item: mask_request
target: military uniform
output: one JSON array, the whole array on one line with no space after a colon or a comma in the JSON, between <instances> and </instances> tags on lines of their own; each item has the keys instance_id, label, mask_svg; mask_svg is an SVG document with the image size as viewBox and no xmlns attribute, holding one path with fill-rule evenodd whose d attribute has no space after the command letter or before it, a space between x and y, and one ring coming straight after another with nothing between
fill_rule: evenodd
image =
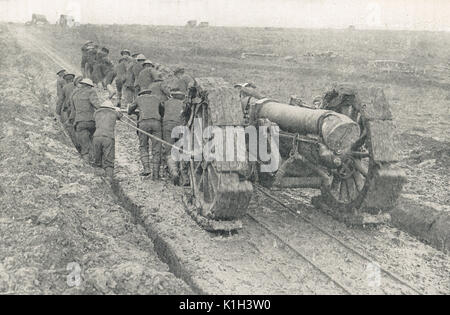
<instances>
[{"instance_id":1,"label":"military uniform","mask_svg":"<svg viewBox=\"0 0 450 315\"><path fill-rule=\"evenodd\" d=\"M81 66L81 70L84 77L85 75L85 70L86 64L88 60L88 49L92 43L92 41L87 41L81 48L82 55Z\"/></svg>"},{"instance_id":2,"label":"military uniform","mask_svg":"<svg viewBox=\"0 0 450 315\"><path fill-rule=\"evenodd\" d=\"M111 61L109 60L108 56L102 53L98 53L95 64L93 68L92 79L95 84L105 81L105 86L111 84L114 78L114 67Z\"/></svg>"},{"instance_id":3,"label":"military uniform","mask_svg":"<svg viewBox=\"0 0 450 315\"><path fill-rule=\"evenodd\" d=\"M59 76L57 80L56 86L57 90L57 96L56 113L57 115L61 115L62 104L63 90L64 87L67 82L62 78L64 77Z\"/></svg>"},{"instance_id":4,"label":"military uniform","mask_svg":"<svg viewBox=\"0 0 450 315\"><path fill-rule=\"evenodd\" d=\"M71 113L71 120L73 118L77 140L81 148L81 154L83 159L87 161L89 160L89 155L91 154L92 138L95 131L95 123L93 115L96 108L98 108L100 104L98 96L95 90L91 87L83 86L78 92L73 95L74 112Z\"/></svg>"},{"instance_id":5,"label":"military uniform","mask_svg":"<svg viewBox=\"0 0 450 315\"><path fill-rule=\"evenodd\" d=\"M184 105L184 101L179 99L171 98L164 102L162 114L163 114L163 123L162 125L163 139L170 144L174 144L176 139L172 138L172 130L176 127L181 125L181 121L180 116ZM177 185L178 183L179 174L178 167L178 161L173 160L171 152L172 148L168 146L164 146L163 153L163 157L165 160L169 169L170 174Z\"/></svg>"},{"instance_id":6,"label":"military uniform","mask_svg":"<svg viewBox=\"0 0 450 315\"><path fill-rule=\"evenodd\" d=\"M161 129L161 117L160 113L161 109L161 100L157 97L153 95L147 94L143 91L130 106L127 111L129 115L133 114L136 110L139 110L139 115L138 128L157 137L162 138ZM143 133L139 132L140 156L144 171L141 175L146 176L150 174L149 142L149 136ZM159 178L159 171L161 160L161 143L158 141L152 141L152 161L151 166L152 172L152 177L155 179Z\"/></svg>"},{"instance_id":7,"label":"military uniform","mask_svg":"<svg viewBox=\"0 0 450 315\"><path fill-rule=\"evenodd\" d=\"M117 65L116 65L114 70L116 77L115 79L117 92L118 94L118 102L119 108L121 103L122 97L123 88L126 81L127 70L127 66L129 62L128 60L127 62L127 58L121 58L121 59Z\"/></svg>"},{"instance_id":8,"label":"military uniform","mask_svg":"<svg viewBox=\"0 0 450 315\"><path fill-rule=\"evenodd\" d=\"M184 75L176 80L175 87L173 88L175 88L186 94L187 94L190 88L194 86L195 86L195 81L193 78L186 74L184 74Z\"/></svg>"},{"instance_id":9,"label":"military uniform","mask_svg":"<svg viewBox=\"0 0 450 315\"><path fill-rule=\"evenodd\" d=\"M75 88L74 82L68 82L64 87L62 93L62 105L61 118L61 122L64 123L69 118L68 113L69 99L73 92Z\"/></svg>"},{"instance_id":10,"label":"military uniform","mask_svg":"<svg viewBox=\"0 0 450 315\"><path fill-rule=\"evenodd\" d=\"M75 131L74 125L75 111L73 99L77 92L78 93L81 89L75 82L75 87L71 94L69 96L67 101L67 105L66 114L68 118L66 120L64 124L69 135L77 150L81 153L81 148L78 142L77 137Z\"/></svg>"},{"instance_id":11,"label":"military uniform","mask_svg":"<svg viewBox=\"0 0 450 315\"><path fill-rule=\"evenodd\" d=\"M136 59L132 59L127 65L126 78L124 86L125 88L125 98L127 103L131 103L134 99L135 94L134 87L134 78L132 69L137 63Z\"/></svg>"},{"instance_id":12,"label":"military uniform","mask_svg":"<svg viewBox=\"0 0 450 315\"><path fill-rule=\"evenodd\" d=\"M113 174L115 155L115 134L114 134L116 122L118 120L124 115L114 109L113 110L111 101L106 101L110 103L110 107L101 107L95 111L94 116L96 129L93 138L93 153L95 166L103 167L107 175L112 178Z\"/></svg>"},{"instance_id":13,"label":"military uniform","mask_svg":"<svg viewBox=\"0 0 450 315\"><path fill-rule=\"evenodd\" d=\"M92 78L92 76L97 57L97 49L93 48L92 48L87 51L85 67L84 76L88 78Z\"/></svg>"},{"instance_id":14,"label":"military uniform","mask_svg":"<svg viewBox=\"0 0 450 315\"><path fill-rule=\"evenodd\" d=\"M138 93L142 90L146 89L151 85L149 84L153 83L158 76L158 73L152 68L144 68L139 74L136 80L135 85L136 92Z\"/></svg>"},{"instance_id":15,"label":"military uniform","mask_svg":"<svg viewBox=\"0 0 450 315\"><path fill-rule=\"evenodd\" d=\"M155 96L160 99L161 102L164 102L168 100L170 96L170 89L167 84L159 79L156 79L158 80L150 84L148 88L151 92L151 95Z\"/></svg>"}]
</instances>

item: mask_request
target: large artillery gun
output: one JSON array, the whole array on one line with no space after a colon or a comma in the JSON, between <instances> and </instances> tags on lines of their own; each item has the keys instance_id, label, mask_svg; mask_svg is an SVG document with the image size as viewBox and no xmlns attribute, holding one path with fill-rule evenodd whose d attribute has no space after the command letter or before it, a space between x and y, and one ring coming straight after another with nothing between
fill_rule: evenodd
<instances>
[{"instance_id":1,"label":"large artillery gun","mask_svg":"<svg viewBox=\"0 0 450 315\"><path fill-rule=\"evenodd\" d=\"M273 189L294 188L312 188L320 190L321 194L313 198L313 204L339 219L352 224L377 224L389 221L389 211L395 204L406 178L403 172L395 166L398 159L394 142L394 126L388 102L382 90L375 87L369 91L367 100L362 101L353 87L349 85L340 85L327 92L323 98L321 108L293 105L272 100L257 92L254 86L247 84L232 86L219 78L201 78L192 92L190 99L190 117L188 125L192 132L191 151L212 139L195 136L194 128L196 119L202 118L202 131L213 125L226 133L228 128L255 126L261 132L257 132L257 151L254 145L255 140L246 135L244 142L236 140L236 135L227 135L225 141L234 141L231 147L237 151L245 144L246 160L211 160L204 156L191 159L189 170L191 179L193 212L196 220L209 230L228 230L241 227L240 219L245 214L253 192L253 184L262 185ZM276 163L276 168L267 168L268 164ZM271 157L269 162L262 146ZM230 146L222 145L229 150Z\"/></svg>"}]
</instances>

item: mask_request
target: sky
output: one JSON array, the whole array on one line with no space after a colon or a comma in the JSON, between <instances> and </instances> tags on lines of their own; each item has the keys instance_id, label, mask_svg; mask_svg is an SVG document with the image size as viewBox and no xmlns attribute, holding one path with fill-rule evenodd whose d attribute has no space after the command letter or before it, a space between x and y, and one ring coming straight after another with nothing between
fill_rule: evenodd
<instances>
[{"instance_id":1,"label":"sky","mask_svg":"<svg viewBox=\"0 0 450 315\"><path fill-rule=\"evenodd\" d=\"M23 22L30 20L32 12L46 15L49 21L54 23L60 14L68 14L73 16L81 23L108 24L141 24L164 25L185 25L188 20L208 21L211 25L220 26L286 27L307 28L347 28L350 24L362 29L397 29L450 31L450 0L444 0L0 0L0 20L4 21Z\"/></svg>"}]
</instances>

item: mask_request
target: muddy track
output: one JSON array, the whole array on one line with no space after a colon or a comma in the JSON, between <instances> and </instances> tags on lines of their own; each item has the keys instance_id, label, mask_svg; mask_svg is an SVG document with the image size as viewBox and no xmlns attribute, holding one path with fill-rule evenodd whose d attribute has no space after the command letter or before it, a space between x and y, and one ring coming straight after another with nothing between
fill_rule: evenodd
<instances>
[{"instance_id":1,"label":"muddy track","mask_svg":"<svg viewBox=\"0 0 450 315\"><path fill-rule=\"evenodd\" d=\"M376 293L388 292L384 289L385 286L390 289L397 290L407 294L422 294L420 290L409 284L399 276L386 269L374 258L362 253L351 245L346 243L320 226L315 224L310 220L302 216L295 210L289 206L289 201L283 201L273 193L260 186L255 187L268 198L277 203L292 214L291 218L294 222L299 223L297 227L304 225L308 225L309 236L314 237L321 240L323 253L310 257L306 257L309 252L301 238L291 238L288 240L282 240L286 245L292 248L317 268L323 271L324 273L329 272L331 278L345 287L346 278L358 279L363 274L367 272L366 268L372 265L379 269L380 275L383 280L381 285L377 288L381 291ZM272 233L286 232L286 230L280 231L278 225L283 223L270 220L265 220L263 216L254 213L248 215L254 220L263 226ZM353 292L351 287L345 290L350 293L361 293L368 289L364 284L361 287L357 288L357 292ZM337 266L346 264L350 267L344 271ZM374 288L370 288L370 292L364 292L367 294L374 293ZM328 263L333 261L333 264Z\"/></svg>"},{"instance_id":2,"label":"muddy track","mask_svg":"<svg viewBox=\"0 0 450 315\"><path fill-rule=\"evenodd\" d=\"M450 293L450 264L447 256L415 240L395 229L388 227L372 230L350 229L315 210L309 203L309 194L298 190L276 193L285 205L281 205L268 197L256 194L249 210L249 214L244 220L244 229L237 234L226 237L208 233L200 229L185 212L181 204L183 189L174 187L166 182L156 182L140 179L136 134L125 126L119 126L117 132L117 166L114 190L123 204L133 215L138 223L144 226L154 242L159 255L170 267L172 272L186 282L198 293L252 293L266 294L273 293L302 294L315 293L338 294L367 294L371 293L392 294ZM71 65L67 64L52 48L29 35L21 33L23 44L44 54L51 62L77 73ZM380 266L380 282L376 285L369 281L368 266ZM310 220L292 213L298 211L304 213Z\"/></svg>"}]
</instances>

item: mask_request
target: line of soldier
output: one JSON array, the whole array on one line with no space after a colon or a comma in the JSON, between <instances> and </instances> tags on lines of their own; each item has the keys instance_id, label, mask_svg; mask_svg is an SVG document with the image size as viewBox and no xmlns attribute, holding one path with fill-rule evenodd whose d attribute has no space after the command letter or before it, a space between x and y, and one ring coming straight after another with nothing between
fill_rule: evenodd
<instances>
[{"instance_id":1,"label":"line of soldier","mask_svg":"<svg viewBox=\"0 0 450 315\"><path fill-rule=\"evenodd\" d=\"M105 48L100 49L89 40L82 48L82 57L81 68L83 75L78 77L64 70L58 71L56 112L59 116L81 156L85 161L104 169L107 176L113 177L115 153L115 129L116 121L121 119L123 115L120 109L123 95L128 106L127 115L137 115L137 127L141 130L173 144L176 139L171 138L172 129L181 124L180 114L185 106L185 100L189 89L195 85L195 80L184 72L184 68L178 68L173 72L162 66L153 63L142 54L138 53L132 55L130 51L125 49L121 51L121 57L115 67L109 59L109 50ZM178 163L171 158L171 147L164 146L158 141L152 141L151 151L152 159L150 155L149 136L142 132L138 132L140 159L144 170L140 175L146 177L150 175L153 180L160 179L160 168L162 163L167 164L169 174L175 184L186 184L186 179L180 171ZM97 93L95 86L109 90L110 98L102 102ZM111 100L115 93L112 84L115 80L118 101L115 107Z\"/></svg>"}]
</instances>

